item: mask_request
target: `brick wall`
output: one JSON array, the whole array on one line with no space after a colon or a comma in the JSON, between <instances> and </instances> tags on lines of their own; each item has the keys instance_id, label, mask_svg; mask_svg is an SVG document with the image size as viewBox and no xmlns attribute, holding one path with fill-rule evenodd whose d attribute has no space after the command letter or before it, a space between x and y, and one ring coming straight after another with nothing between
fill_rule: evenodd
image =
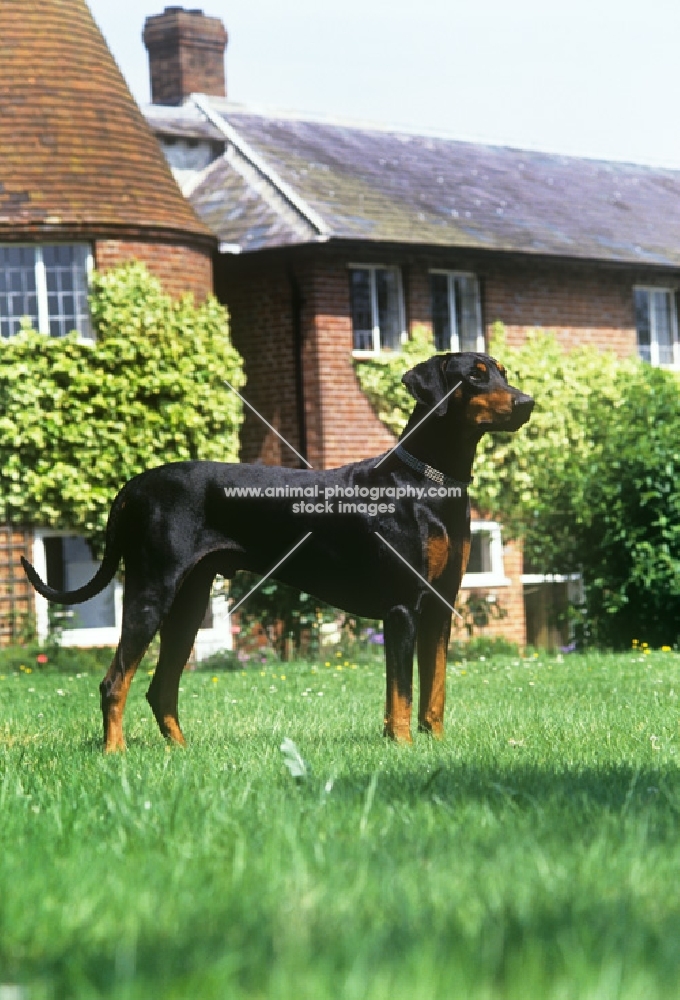
<instances>
[{"instance_id":1,"label":"brick wall","mask_svg":"<svg viewBox=\"0 0 680 1000\"><path fill-rule=\"evenodd\" d=\"M217 274L217 296L228 305L232 341L243 358L247 381L242 393L249 403L300 452L301 446L296 383L294 328L294 290L285 264L275 261L271 263L245 260L227 260ZM301 463L295 454L256 415L246 408L241 435L240 461L298 467Z\"/></svg>"},{"instance_id":2,"label":"brick wall","mask_svg":"<svg viewBox=\"0 0 680 1000\"><path fill-rule=\"evenodd\" d=\"M488 598L492 597L507 612L507 616L499 619L492 618L487 626L474 629L474 637L502 637L523 647L526 643L526 635L523 588L521 577L523 570L523 562L521 545L513 540L503 544L503 559L505 576L511 582L505 586L461 589L455 606L460 609L471 593ZM454 616L452 638L465 638L467 634L461 622Z\"/></svg>"},{"instance_id":3,"label":"brick wall","mask_svg":"<svg viewBox=\"0 0 680 1000\"><path fill-rule=\"evenodd\" d=\"M107 239L97 241L95 245L95 264L98 269L107 270L133 258L146 264L150 272L160 279L166 291L175 297L188 292L193 293L197 300L202 300L213 291L213 273L212 256L208 251L182 245Z\"/></svg>"},{"instance_id":4,"label":"brick wall","mask_svg":"<svg viewBox=\"0 0 680 1000\"><path fill-rule=\"evenodd\" d=\"M360 388L352 364L352 332L349 314L349 282L344 262L303 257L293 260L275 260L268 262L230 261L218 272L218 294L229 307L233 342L244 358L248 382L243 395L296 449L301 450L301 415L298 409L296 359L298 338L301 358L300 374L304 388L304 428L308 461L316 468L330 468L376 454L392 446L394 440L375 415ZM247 412L241 438L241 460L298 467L300 461L254 414Z\"/></svg>"},{"instance_id":5,"label":"brick wall","mask_svg":"<svg viewBox=\"0 0 680 1000\"><path fill-rule=\"evenodd\" d=\"M0 525L0 646L7 645L25 636L27 628L33 623L34 602L32 589L20 563L21 556L31 559L30 551L32 535L28 529L22 529L6 525Z\"/></svg>"},{"instance_id":6,"label":"brick wall","mask_svg":"<svg viewBox=\"0 0 680 1000\"><path fill-rule=\"evenodd\" d=\"M509 343L514 346L522 343L528 330L538 328L554 331L560 343L567 349L588 344L602 350L612 350L621 357L636 352L636 340L633 297L634 274L605 268L547 265L541 262L487 266L484 270L484 309L488 326L500 319L505 325Z\"/></svg>"},{"instance_id":7,"label":"brick wall","mask_svg":"<svg viewBox=\"0 0 680 1000\"><path fill-rule=\"evenodd\" d=\"M668 285L668 279L644 272L593 265L588 266L566 262L551 263L540 260L501 260L456 252L450 258L417 256L404 270L405 288L410 334L418 327L432 331L429 279L429 268L469 271L477 275L481 286L483 319L488 340L493 323L500 320L505 325L509 343L514 346L521 344L529 331L538 328L554 331L560 343L568 349L588 344L602 350L612 350L622 357L636 352L636 339L633 300L633 285L646 283Z\"/></svg>"},{"instance_id":8,"label":"brick wall","mask_svg":"<svg viewBox=\"0 0 680 1000\"><path fill-rule=\"evenodd\" d=\"M330 468L377 455L393 446L395 439L378 419L360 387L352 362L353 335L350 314L350 289L346 261L339 258L318 259L310 269L311 306L313 311L314 339L323 433L322 467Z\"/></svg>"}]
</instances>

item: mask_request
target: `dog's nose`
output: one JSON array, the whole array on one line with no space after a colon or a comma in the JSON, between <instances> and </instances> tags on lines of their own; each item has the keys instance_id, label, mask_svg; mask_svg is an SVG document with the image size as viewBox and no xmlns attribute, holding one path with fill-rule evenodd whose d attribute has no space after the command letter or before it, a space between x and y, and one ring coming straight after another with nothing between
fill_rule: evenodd
<instances>
[{"instance_id":1,"label":"dog's nose","mask_svg":"<svg viewBox=\"0 0 680 1000\"><path fill-rule=\"evenodd\" d=\"M531 412L535 404L535 400L527 394L518 392L513 401L513 408L520 410L528 416Z\"/></svg>"}]
</instances>

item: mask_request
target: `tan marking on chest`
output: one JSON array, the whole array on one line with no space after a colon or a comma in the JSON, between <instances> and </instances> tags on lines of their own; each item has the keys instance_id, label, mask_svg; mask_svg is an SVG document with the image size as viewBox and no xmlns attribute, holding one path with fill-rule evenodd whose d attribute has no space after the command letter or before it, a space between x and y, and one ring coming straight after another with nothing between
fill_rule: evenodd
<instances>
[{"instance_id":1,"label":"tan marking on chest","mask_svg":"<svg viewBox=\"0 0 680 1000\"><path fill-rule=\"evenodd\" d=\"M450 542L447 535L439 535L428 538L427 545L427 571L429 580L437 579L444 571L448 562L450 551Z\"/></svg>"}]
</instances>

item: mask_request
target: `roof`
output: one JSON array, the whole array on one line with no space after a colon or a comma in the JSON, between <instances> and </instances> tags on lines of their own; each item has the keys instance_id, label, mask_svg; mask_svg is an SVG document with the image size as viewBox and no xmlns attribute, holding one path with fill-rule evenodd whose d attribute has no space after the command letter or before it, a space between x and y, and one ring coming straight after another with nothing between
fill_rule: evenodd
<instances>
[{"instance_id":1,"label":"roof","mask_svg":"<svg viewBox=\"0 0 680 1000\"><path fill-rule=\"evenodd\" d=\"M226 143L225 155L192 179L189 195L195 209L223 242L248 250L315 241L343 240L466 248L673 267L680 266L680 171L574 157L481 144L387 128L319 120L283 113L255 111L222 99L195 95L182 108L174 109L173 134L181 135L199 120L222 132ZM164 110L152 107L145 112L154 130Z\"/></svg>"},{"instance_id":2,"label":"roof","mask_svg":"<svg viewBox=\"0 0 680 1000\"><path fill-rule=\"evenodd\" d=\"M181 194L156 139L135 102L84 0L1 0L0 11L0 239L36 238L66 230L96 235L144 234L159 239L188 239L211 244L214 238Z\"/></svg>"}]
</instances>

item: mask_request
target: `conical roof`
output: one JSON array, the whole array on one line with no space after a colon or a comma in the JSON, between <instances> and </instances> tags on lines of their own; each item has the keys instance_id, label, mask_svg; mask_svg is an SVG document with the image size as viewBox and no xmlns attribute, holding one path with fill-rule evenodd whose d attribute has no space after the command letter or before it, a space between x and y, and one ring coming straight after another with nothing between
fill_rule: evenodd
<instances>
[{"instance_id":1,"label":"conical roof","mask_svg":"<svg viewBox=\"0 0 680 1000\"><path fill-rule=\"evenodd\" d=\"M0 238L67 234L188 241L209 244L213 239L178 188L155 137L138 108L84 0L0 0Z\"/></svg>"}]
</instances>

